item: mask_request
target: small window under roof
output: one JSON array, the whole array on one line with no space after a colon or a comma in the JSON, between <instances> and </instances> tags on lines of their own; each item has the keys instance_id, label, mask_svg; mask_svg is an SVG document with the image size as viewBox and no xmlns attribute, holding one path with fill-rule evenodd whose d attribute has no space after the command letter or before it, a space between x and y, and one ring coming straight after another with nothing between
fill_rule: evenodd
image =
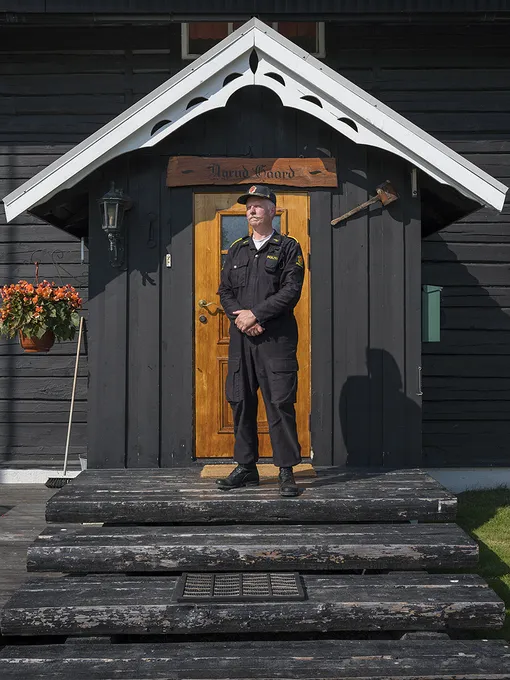
<instances>
[{"instance_id":1,"label":"small window under roof","mask_svg":"<svg viewBox=\"0 0 510 680\"><path fill-rule=\"evenodd\" d=\"M208 51L212 47L241 26L243 22L194 22L181 24L181 52L182 58L187 60L197 58ZM325 58L325 27L324 22L285 22L271 22L272 28L314 56L321 58Z\"/></svg>"}]
</instances>

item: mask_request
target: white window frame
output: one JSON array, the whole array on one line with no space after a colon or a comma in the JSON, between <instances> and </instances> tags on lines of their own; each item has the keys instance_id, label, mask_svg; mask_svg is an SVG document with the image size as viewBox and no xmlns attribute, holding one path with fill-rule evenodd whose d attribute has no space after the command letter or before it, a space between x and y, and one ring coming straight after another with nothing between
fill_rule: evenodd
<instances>
[{"instance_id":1,"label":"white window frame","mask_svg":"<svg viewBox=\"0 0 510 680\"><path fill-rule=\"evenodd\" d=\"M193 60L203 55L199 54L189 53L189 23L181 23L181 58L184 60ZM325 22L314 22L317 28L316 33L316 51L311 53L315 58L325 58L326 54L325 47ZM227 31L227 35L230 35L234 30L234 22L227 22L228 26ZM272 28L278 32L278 22L272 22Z\"/></svg>"}]
</instances>

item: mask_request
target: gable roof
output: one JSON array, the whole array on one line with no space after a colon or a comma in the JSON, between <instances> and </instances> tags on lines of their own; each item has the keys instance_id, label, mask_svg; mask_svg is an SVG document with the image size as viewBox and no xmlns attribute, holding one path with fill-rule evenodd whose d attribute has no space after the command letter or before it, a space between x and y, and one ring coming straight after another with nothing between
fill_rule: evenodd
<instances>
[{"instance_id":1,"label":"gable roof","mask_svg":"<svg viewBox=\"0 0 510 680\"><path fill-rule=\"evenodd\" d=\"M217 45L7 196L3 200L8 221L44 202L59 192L76 184L94 170L117 156L134 150L153 146L191 120L207 111L224 106L233 93L248 85L260 85L274 90L285 106L296 108L318 118L356 143L369 145L384 149L405 159L439 182L451 187L480 204L502 209L508 188L503 184L340 75L254 17Z\"/></svg>"}]
</instances>

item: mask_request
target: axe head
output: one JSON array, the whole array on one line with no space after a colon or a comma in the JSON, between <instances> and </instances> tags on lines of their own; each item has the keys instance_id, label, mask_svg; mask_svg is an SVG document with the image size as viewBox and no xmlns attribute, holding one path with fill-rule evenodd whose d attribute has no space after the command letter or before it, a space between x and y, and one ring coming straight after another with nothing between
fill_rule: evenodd
<instances>
[{"instance_id":1,"label":"axe head","mask_svg":"<svg viewBox=\"0 0 510 680\"><path fill-rule=\"evenodd\" d=\"M384 206L389 204L398 199L399 196L389 181L388 180L383 183L377 187L376 191L379 199Z\"/></svg>"}]
</instances>

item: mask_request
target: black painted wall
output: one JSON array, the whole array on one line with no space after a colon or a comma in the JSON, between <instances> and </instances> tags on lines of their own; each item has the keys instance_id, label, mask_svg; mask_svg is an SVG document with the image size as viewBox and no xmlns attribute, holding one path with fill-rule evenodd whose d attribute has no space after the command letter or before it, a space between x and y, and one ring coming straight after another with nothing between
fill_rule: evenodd
<instances>
[{"instance_id":1,"label":"black painted wall","mask_svg":"<svg viewBox=\"0 0 510 680\"><path fill-rule=\"evenodd\" d=\"M443 338L440 344L424 346L424 463L444 465L508 464L506 449L510 427L507 416L510 387L508 304L507 225L510 221L508 205L501 216L487 209L423 241L423 282L443 284ZM0 26L0 189L3 196L181 68L179 25L103 27L85 26L39 27L21 24ZM454 24L392 26L327 24L327 63L504 182L508 182L510 145L508 141L510 97L508 93L510 50L504 23L462 25L457 18ZM0 453L4 467L52 465L63 455L67 414L72 380L73 344L55 348L49 357L22 356L15 342L0 341L0 410L2 421ZM87 266L80 263L78 240L29 216L19 217L14 225L5 226L2 208L1 283L32 275L31 255L38 248L63 251L61 276L86 294ZM84 350L71 452L73 457L86 449L87 356ZM56 278L55 269L48 254L41 253L41 276Z\"/></svg>"},{"instance_id":2,"label":"black painted wall","mask_svg":"<svg viewBox=\"0 0 510 680\"><path fill-rule=\"evenodd\" d=\"M420 283L421 231L419 198L412 199L409 164L377 149L360 148L309 115L285 108L269 89L249 87L234 95L225 108L204 115L182 128L150 153L137 153L102 168L97 191L102 192L110 176L120 180L135 202L128 216L128 270L119 275L105 264L105 239L97 219L91 221L90 256L90 367L91 437L89 443L89 464L94 467L146 467L191 464L193 452L193 326L196 314L193 278L192 188L170 190L163 184L169 154L273 157L321 156L328 153L337 159L339 190L311 190L312 388L312 443L316 464L409 466L420 463L421 400L418 395L420 356ZM398 189L401 199L387 210L373 209L332 230L331 219L365 200L388 175ZM162 266L167 252L172 253L172 269ZM96 342L94 329L101 329L101 338Z\"/></svg>"}]
</instances>

